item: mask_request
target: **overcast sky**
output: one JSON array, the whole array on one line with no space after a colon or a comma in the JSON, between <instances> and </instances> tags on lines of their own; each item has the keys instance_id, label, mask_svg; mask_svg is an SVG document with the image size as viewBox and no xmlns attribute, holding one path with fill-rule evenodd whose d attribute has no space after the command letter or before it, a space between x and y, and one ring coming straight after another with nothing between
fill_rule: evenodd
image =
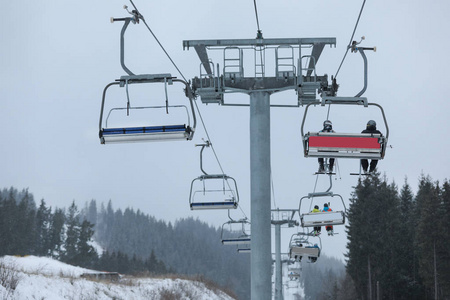
<instances>
[{"instance_id":1,"label":"overcast sky","mask_svg":"<svg viewBox=\"0 0 450 300\"><path fill-rule=\"evenodd\" d=\"M167 221L192 216L218 227L228 219L226 211L189 211L190 182L201 174L199 166L199 148L194 145L207 138L200 122L193 141L110 145L101 145L98 138L98 125L102 92L105 85L124 75L119 59L119 35L123 23L110 23L109 18L128 16L122 5L131 3L124 0L92 1L36 1L17 0L2 3L2 17L0 21L0 112L1 160L0 179L1 187L29 188L38 202L42 198L52 207L67 207L74 199L79 207L92 199L105 203L111 199L115 208L131 207ZM442 182L448 176L450 140L447 136L450 104L446 98L450 23L449 1L367 1L354 39L365 36L364 47L377 46L377 52L368 52L369 83L365 96L372 102L380 103L385 111L390 129L389 148L383 161L379 162L379 170L401 187L406 177L415 192L418 179L422 173ZM182 41L200 39L251 39L256 37L257 27L253 1L232 0L228 1L171 1L169 6L165 2L134 0L150 27L187 79L199 76L199 60L194 49L183 51ZM317 67L318 74L335 75L349 42L362 2L354 0L341 1L259 0L257 4L260 29L266 38L337 37L336 48L325 47ZM314 190L316 182L317 159L303 157L300 130L304 107L286 109L274 108L271 112L271 139L273 186L273 207L297 209L299 199ZM197 101L209 134L225 173L235 178L239 188L241 210L232 211L233 218L250 217L249 172L249 108L206 106ZM170 73L174 76L181 77L145 26L130 24L126 37L126 64L134 73ZM385 131L379 110L359 108L332 108L329 115L337 132L360 132L369 118L376 120L381 131ZM363 64L359 54L349 53L338 75L339 96L353 96L363 88ZM332 191L343 196L347 203L358 177L348 175L359 170L358 160L342 159L338 161L338 176L334 178ZM322 238L324 253L342 258L345 251L345 234L342 226L335 229L340 235ZM327 111L318 107L309 120L307 131L320 130ZM180 85L170 86L169 101L173 103L185 101ZM212 173L220 172L210 152L205 151L205 169ZM278 101L296 101L295 92L285 92L271 96ZM327 189L329 182L323 175L317 182L316 191ZM287 241L294 231L284 230L282 239ZM239 101L248 101L248 95L232 95ZM223 62L218 59L213 62L223 67ZM282 249L287 252L288 244L284 242Z\"/></svg>"}]
</instances>

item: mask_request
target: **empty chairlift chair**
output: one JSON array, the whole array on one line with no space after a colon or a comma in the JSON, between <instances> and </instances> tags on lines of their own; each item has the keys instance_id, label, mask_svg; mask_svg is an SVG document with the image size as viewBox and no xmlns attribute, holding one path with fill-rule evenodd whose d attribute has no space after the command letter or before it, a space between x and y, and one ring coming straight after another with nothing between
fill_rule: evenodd
<instances>
[{"instance_id":1,"label":"empty chairlift chair","mask_svg":"<svg viewBox=\"0 0 450 300\"><path fill-rule=\"evenodd\" d=\"M191 210L225 209L237 209L239 201L239 196L235 179L224 174L208 174L203 170L202 163L202 156L204 148L210 146L209 140L205 144L195 145L203 147L200 153L200 167L203 174L196 178L191 183L190 196L189 201Z\"/></svg>"},{"instance_id":2,"label":"empty chairlift chair","mask_svg":"<svg viewBox=\"0 0 450 300\"><path fill-rule=\"evenodd\" d=\"M145 74L135 75L125 64L125 33L130 23L135 24L139 24L140 20L144 20L143 16L139 13L136 7L130 12L126 5L124 7L132 17L118 18L111 18L111 22L123 22L123 26L120 34L120 62L123 69L128 75L122 77L114 82L110 83L104 88L103 93L99 125L99 136L101 144L152 141L175 140L191 140L195 131L196 119L194 111L193 100L194 96L189 84L182 80L177 79L169 74ZM148 105L133 108L130 104L129 86L144 83L164 83L165 93L165 105L159 104L155 104L153 101ZM174 123L164 123L152 122L152 118L148 118L143 122L130 122L135 116L137 111L161 111L162 114L165 107L165 114L169 114L169 108L172 110L184 109L187 113L187 117ZM167 93L167 84L172 85L175 82L180 82L184 84L186 90L185 95L190 100L184 105L169 105ZM126 92L126 107L111 107L110 100L106 101L106 95L109 88L114 85L118 85L125 88ZM125 111L128 117L126 121L110 127L112 114ZM106 117L104 118L106 109L110 109ZM190 114L194 124L190 124L191 120Z\"/></svg>"},{"instance_id":3,"label":"empty chairlift chair","mask_svg":"<svg viewBox=\"0 0 450 300\"><path fill-rule=\"evenodd\" d=\"M192 140L194 132L196 120L191 96L188 105L169 105L167 93L167 84L172 84L175 79L169 74L148 74L144 75L138 75L122 76L118 82L111 83L104 88L99 127L99 135L101 144L153 141ZM141 83L159 83L164 83L165 89L165 101L159 101L159 105L143 106L134 107L130 105L129 85ZM105 118L106 95L108 88L116 84L126 88L126 95L127 101L126 106L109 108L109 111ZM152 121L152 117L158 121L168 117L170 114L174 114L178 118L183 118L180 123L170 124L154 124L155 120ZM136 116L145 114L149 114L143 119L138 119ZM122 126L111 126L112 121L119 124L123 123ZM123 114L117 119L119 112ZM111 120L114 114L116 120ZM191 126L191 115L193 119L193 123ZM135 126L138 121L141 125ZM134 125L127 125L133 122Z\"/></svg>"},{"instance_id":4,"label":"empty chairlift chair","mask_svg":"<svg viewBox=\"0 0 450 300\"><path fill-rule=\"evenodd\" d=\"M250 224L245 218L240 220L232 220L228 221L222 225L221 237L221 241L223 245L244 245L239 249L244 249L249 248L251 241L251 237L249 232Z\"/></svg>"}]
</instances>

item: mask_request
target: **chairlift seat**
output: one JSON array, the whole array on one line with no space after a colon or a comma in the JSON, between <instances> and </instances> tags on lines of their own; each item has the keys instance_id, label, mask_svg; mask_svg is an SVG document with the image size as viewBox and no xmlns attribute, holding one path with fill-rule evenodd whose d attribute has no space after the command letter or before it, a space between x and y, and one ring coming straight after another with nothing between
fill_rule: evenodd
<instances>
[{"instance_id":1,"label":"chairlift seat","mask_svg":"<svg viewBox=\"0 0 450 300\"><path fill-rule=\"evenodd\" d=\"M138 142L145 141L172 140L188 140L192 130L189 126L183 125L166 125L164 126L155 126L135 127L113 128L103 128L99 133L102 144L111 143Z\"/></svg>"},{"instance_id":2,"label":"chairlift seat","mask_svg":"<svg viewBox=\"0 0 450 300\"><path fill-rule=\"evenodd\" d=\"M251 253L251 249L249 248L238 248L237 251L239 253Z\"/></svg>"},{"instance_id":3,"label":"chairlift seat","mask_svg":"<svg viewBox=\"0 0 450 300\"><path fill-rule=\"evenodd\" d=\"M222 239L222 244L225 245L233 245L250 244L251 242L251 238L248 236L244 236L246 237L242 237L232 238Z\"/></svg>"},{"instance_id":4,"label":"chairlift seat","mask_svg":"<svg viewBox=\"0 0 450 300\"><path fill-rule=\"evenodd\" d=\"M327 212L322 212L308 213L301 215L301 223L302 227L328 226L331 225L340 225L345 224L345 215L343 211L331 211Z\"/></svg>"},{"instance_id":5,"label":"chairlift seat","mask_svg":"<svg viewBox=\"0 0 450 300\"><path fill-rule=\"evenodd\" d=\"M289 254L291 259L295 258L295 256L300 256L315 257L319 257L320 255L320 249L317 247L313 247L309 246L305 247L292 246L290 249L290 253Z\"/></svg>"},{"instance_id":6,"label":"chairlift seat","mask_svg":"<svg viewBox=\"0 0 450 300\"><path fill-rule=\"evenodd\" d=\"M203 210L212 209L236 209L238 205L237 202L233 201L224 201L222 202L199 202L191 203L190 206L191 210L200 210L205 209Z\"/></svg>"},{"instance_id":7,"label":"chairlift seat","mask_svg":"<svg viewBox=\"0 0 450 300\"><path fill-rule=\"evenodd\" d=\"M379 159L382 159L384 155L385 139L379 134L374 134L364 133L358 134L346 133L310 132L304 136L305 152L305 157L339 158Z\"/></svg>"}]
</instances>

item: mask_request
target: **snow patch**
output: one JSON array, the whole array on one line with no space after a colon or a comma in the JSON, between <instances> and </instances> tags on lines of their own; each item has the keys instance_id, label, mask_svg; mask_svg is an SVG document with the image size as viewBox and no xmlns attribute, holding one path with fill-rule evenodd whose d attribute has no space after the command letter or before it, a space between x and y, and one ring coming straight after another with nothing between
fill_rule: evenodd
<instances>
[{"instance_id":1,"label":"snow patch","mask_svg":"<svg viewBox=\"0 0 450 300\"><path fill-rule=\"evenodd\" d=\"M82 273L101 273L96 271L69 265L46 257L27 256L23 257L5 256L0 259L0 268L13 269L18 277L18 284L14 291L0 285L0 299L13 300L44 299L49 300L72 299L97 299L101 300L120 299L136 300L141 299L162 299L171 295L173 299L198 300L230 300L234 299L221 291L208 289L202 282L180 279L166 279L123 277L119 282L99 281L80 278Z\"/></svg>"}]
</instances>

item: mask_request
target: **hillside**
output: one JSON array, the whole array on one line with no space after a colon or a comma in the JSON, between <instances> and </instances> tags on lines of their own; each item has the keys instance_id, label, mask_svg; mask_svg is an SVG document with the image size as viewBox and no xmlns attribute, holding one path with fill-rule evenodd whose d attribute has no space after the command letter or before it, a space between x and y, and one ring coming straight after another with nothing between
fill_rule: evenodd
<instances>
[{"instance_id":1,"label":"hillside","mask_svg":"<svg viewBox=\"0 0 450 300\"><path fill-rule=\"evenodd\" d=\"M183 279L137 277L121 276L118 282L85 279L80 276L86 273L98 273L96 271L73 266L45 257L29 256L23 257L5 256L0 259L0 299L10 300L43 299L49 300L70 299L125 299L129 300L136 299L170 299L229 300L234 299L223 292L203 282Z\"/></svg>"}]
</instances>

